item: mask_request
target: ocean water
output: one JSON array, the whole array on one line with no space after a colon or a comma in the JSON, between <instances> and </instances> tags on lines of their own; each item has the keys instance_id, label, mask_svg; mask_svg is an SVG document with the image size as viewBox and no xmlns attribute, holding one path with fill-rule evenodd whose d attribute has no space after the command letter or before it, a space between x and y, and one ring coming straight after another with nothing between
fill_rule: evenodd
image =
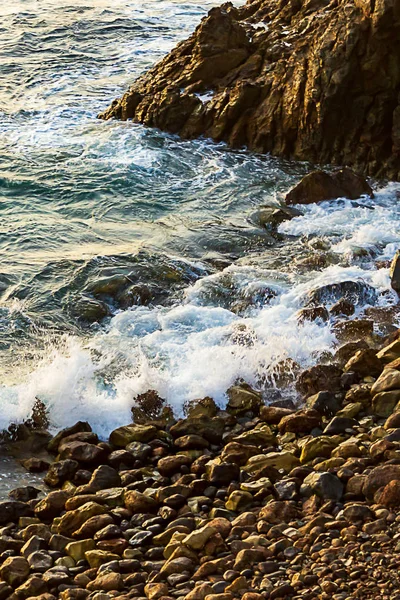
<instances>
[{"instance_id":1,"label":"ocean water","mask_svg":"<svg viewBox=\"0 0 400 600\"><path fill-rule=\"evenodd\" d=\"M207 140L186 141L130 123L98 121L96 116L140 74L188 35L217 0L113 0L15 0L0 6L0 430L27 418L37 397L47 405L54 430L85 418L102 437L128 420L135 395L154 388L180 413L186 401L210 395L223 407L227 388L240 378L262 390L267 401L290 393L291 365L309 366L338 344L331 323L298 323L297 313L313 288L342 281L366 281L378 290L378 306L392 305L398 298L391 292L387 264L400 244L398 185L379 186L375 199L339 200L301 208L303 215L281 225L276 233L258 225L256 215L260 205L272 205L313 166L228 149ZM96 323L80 319L82 302L98 300L107 314ZM365 307L358 306L355 317L362 315Z\"/></svg>"}]
</instances>

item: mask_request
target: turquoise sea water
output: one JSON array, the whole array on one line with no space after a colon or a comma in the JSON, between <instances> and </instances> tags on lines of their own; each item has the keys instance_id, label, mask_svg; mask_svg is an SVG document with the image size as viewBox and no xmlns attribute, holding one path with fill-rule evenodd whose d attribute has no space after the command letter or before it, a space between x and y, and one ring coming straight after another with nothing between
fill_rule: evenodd
<instances>
[{"instance_id":1,"label":"turquoise sea water","mask_svg":"<svg viewBox=\"0 0 400 600\"><path fill-rule=\"evenodd\" d=\"M261 204L271 204L311 167L237 151L203 140L189 142L130 123L101 122L95 116L127 88L136 77L187 36L216 1L107 0L15 0L0 7L0 408L0 428L27 417L36 396L48 404L53 425L57 428L80 418L89 418L102 434L127 419L134 396L152 386L179 410L185 401L210 393L222 404L226 388L240 376L262 388L280 360L290 357L306 366L336 341L329 327L310 324L299 327L295 316L304 296L317 283L364 278L382 291L388 288L387 269L375 266L376 257L390 258L400 241L396 186L385 187L374 200L357 205L342 201L305 209L304 216L282 226L278 236L257 225L252 215ZM96 285L116 276L141 290L140 298L124 304L107 292L95 295ZM312 240L324 237L333 257L323 269L303 268L300 260L316 253ZM109 314L99 322L91 323L78 318L81 299L99 299ZM252 344L238 344L235 335L244 328L250 333Z\"/></svg>"}]
</instances>

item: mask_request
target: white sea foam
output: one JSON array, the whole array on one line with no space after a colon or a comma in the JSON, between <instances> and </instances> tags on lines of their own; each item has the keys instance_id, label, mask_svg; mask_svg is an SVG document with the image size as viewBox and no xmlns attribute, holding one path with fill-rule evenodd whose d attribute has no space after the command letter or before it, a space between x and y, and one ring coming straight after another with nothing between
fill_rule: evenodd
<instances>
[{"instance_id":1,"label":"white sea foam","mask_svg":"<svg viewBox=\"0 0 400 600\"><path fill-rule=\"evenodd\" d=\"M375 199L362 198L356 202L344 199L305 206L298 206L304 214L290 221L284 222L279 229L281 233L292 235L317 235L331 238L333 251L351 257L360 248L382 252L384 257L392 258L394 252L400 245L400 208L395 191L400 188L396 184L392 184L377 192ZM384 251L384 246L388 246L388 252Z\"/></svg>"},{"instance_id":2,"label":"white sea foam","mask_svg":"<svg viewBox=\"0 0 400 600\"><path fill-rule=\"evenodd\" d=\"M59 428L85 418L104 438L113 428L130 421L130 411L135 395L155 388L173 407L179 415L186 401L210 395L222 406L227 388L240 378L260 388L273 382L280 362L289 358L305 367L314 363L318 355L332 347L335 339L329 325L314 322L298 323L297 314L310 290L327 284L350 280L363 280L382 291L389 287L388 269L364 269L359 266L342 267L334 265L321 272L292 277L292 284L286 274L246 267L232 266L218 274L203 278L188 290L185 303L172 308L153 308L138 307L115 314L106 332L97 334L85 344L79 339L69 338L63 347L53 351L46 361L42 362L23 384L0 390L2 409L0 428L26 417L37 396L49 406L53 428ZM222 289L228 275L246 290L257 281L273 286L278 295L262 308L251 308L241 317L227 309L212 304L210 290ZM219 303L217 293L213 303Z\"/></svg>"}]
</instances>

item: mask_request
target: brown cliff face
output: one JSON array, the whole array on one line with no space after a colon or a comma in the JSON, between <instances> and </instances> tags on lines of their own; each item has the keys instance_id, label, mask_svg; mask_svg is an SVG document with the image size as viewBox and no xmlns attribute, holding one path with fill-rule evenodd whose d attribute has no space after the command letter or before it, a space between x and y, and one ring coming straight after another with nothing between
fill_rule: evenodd
<instances>
[{"instance_id":1,"label":"brown cliff face","mask_svg":"<svg viewBox=\"0 0 400 600\"><path fill-rule=\"evenodd\" d=\"M247 146L250 150L319 163L347 164L374 177L400 179L400 0L250 0L242 8L236 9L229 3L213 9L188 40L181 43L166 57L136 81L123 97L115 101L100 117L135 121L189 138L203 136L226 142L233 147Z\"/></svg>"}]
</instances>

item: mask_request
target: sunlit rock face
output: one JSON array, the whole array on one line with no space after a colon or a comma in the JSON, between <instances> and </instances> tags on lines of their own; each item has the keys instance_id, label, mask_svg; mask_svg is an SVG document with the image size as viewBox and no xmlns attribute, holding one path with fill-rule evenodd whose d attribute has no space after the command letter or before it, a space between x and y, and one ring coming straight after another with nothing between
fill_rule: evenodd
<instances>
[{"instance_id":1,"label":"sunlit rock face","mask_svg":"<svg viewBox=\"0 0 400 600\"><path fill-rule=\"evenodd\" d=\"M236 147L246 146L252 150L303 160L350 165L372 176L398 179L400 174L400 106L398 100L400 85L400 47L397 40L400 30L400 0L251 0L239 10L228 3L211 10L191 36L135 82L128 92L115 102L100 116L105 119L129 119L189 138L204 135Z\"/></svg>"}]
</instances>

